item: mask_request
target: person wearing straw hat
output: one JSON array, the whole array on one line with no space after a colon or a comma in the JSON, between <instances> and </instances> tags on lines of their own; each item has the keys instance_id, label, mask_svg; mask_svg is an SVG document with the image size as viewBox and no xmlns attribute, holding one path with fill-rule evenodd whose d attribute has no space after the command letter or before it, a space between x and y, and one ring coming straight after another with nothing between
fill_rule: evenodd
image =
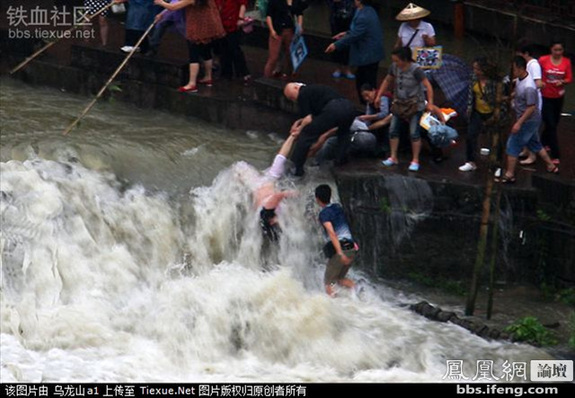
<instances>
[{"instance_id":1,"label":"person wearing straw hat","mask_svg":"<svg viewBox=\"0 0 575 398\"><path fill-rule=\"evenodd\" d=\"M403 22L398 29L398 37L396 42L394 48L405 47L415 48L420 47L431 47L436 45L435 30L431 24L422 20L422 19L430 14L430 11L414 4L415 3L410 3L396 16L396 20Z\"/></svg>"}]
</instances>

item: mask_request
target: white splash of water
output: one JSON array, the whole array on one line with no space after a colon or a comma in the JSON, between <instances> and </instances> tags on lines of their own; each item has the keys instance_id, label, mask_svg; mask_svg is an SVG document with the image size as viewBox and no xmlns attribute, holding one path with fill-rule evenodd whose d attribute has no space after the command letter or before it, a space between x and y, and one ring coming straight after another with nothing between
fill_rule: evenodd
<instances>
[{"instance_id":1,"label":"white splash of water","mask_svg":"<svg viewBox=\"0 0 575 398\"><path fill-rule=\"evenodd\" d=\"M404 308L386 287L362 281L362 292L342 291L337 299L327 297L322 288L323 261L319 253L317 221L311 193L317 180L298 185L301 196L284 201L279 217L283 232L279 244L269 247L262 238L249 184L239 179L234 166L222 171L210 186L193 188L186 203L175 203L166 194L153 194L140 187L123 187L111 173L87 169L76 162L36 160L2 162L1 200L2 312L2 380L14 381L440 381L445 371L445 360L491 358L499 362L533 356L533 349L524 346L487 342L453 325L432 323ZM351 278L362 279L362 274L353 269ZM287 180L282 186L293 187Z\"/></svg>"}]
</instances>

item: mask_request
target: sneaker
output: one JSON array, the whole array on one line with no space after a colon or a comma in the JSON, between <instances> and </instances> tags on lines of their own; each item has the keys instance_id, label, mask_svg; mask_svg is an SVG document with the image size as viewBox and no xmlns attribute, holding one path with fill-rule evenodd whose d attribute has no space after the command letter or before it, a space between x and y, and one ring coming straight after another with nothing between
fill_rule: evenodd
<instances>
[{"instance_id":1,"label":"sneaker","mask_svg":"<svg viewBox=\"0 0 575 398\"><path fill-rule=\"evenodd\" d=\"M332 77L335 78L340 78L342 77L342 73L340 71L336 71L332 73Z\"/></svg>"},{"instance_id":2,"label":"sneaker","mask_svg":"<svg viewBox=\"0 0 575 398\"><path fill-rule=\"evenodd\" d=\"M123 46L120 50L123 52L128 53L132 52L134 49L134 47L132 46ZM139 48L136 48L136 51L139 51Z\"/></svg>"},{"instance_id":3,"label":"sneaker","mask_svg":"<svg viewBox=\"0 0 575 398\"><path fill-rule=\"evenodd\" d=\"M389 158L383 161L382 162L383 165L387 167L389 167L399 164L390 157Z\"/></svg>"},{"instance_id":4,"label":"sneaker","mask_svg":"<svg viewBox=\"0 0 575 398\"><path fill-rule=\"evenodd\" d=\"M467 172L476 170L477 168L477 167L474 163L470 162L466 162L466 163L459 167L459 171Z\"/></svg>"},{"instance_id":5,"label":"sneaker","mask_svg":"<svg viewBox=\"0 0 575 398\"><path fill-rule=\"evenodd\" d=\"M415 162L411 162L409 167L408 170L414 172L420 171L419 170L420 166L419 163Z\"/></svg>"}]
</instances>

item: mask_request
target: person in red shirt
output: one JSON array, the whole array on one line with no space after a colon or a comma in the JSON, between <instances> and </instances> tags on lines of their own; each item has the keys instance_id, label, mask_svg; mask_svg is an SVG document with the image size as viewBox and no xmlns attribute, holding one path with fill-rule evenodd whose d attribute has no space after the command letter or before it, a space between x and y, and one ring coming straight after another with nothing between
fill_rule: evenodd
<instances>
[{"instance_id":1,"label":"person in red shirt","mask_svg":"<svg viewBox=\"0 0 575 398\"><path fill-rule=\"evenodd\" d=\"M543 86L541 90L542 98L542 119L544 126L541 136L542 145L549 147L550 156L555 164L559 164L560 155L557 134L557 127L559 123L563 106L566 85L572 82L572 68L570 59L564 56L565 48L563 40L555 40L551 43L550 50L550 54L543 56L539 58L539 64L541 65Z\"/></svg>"},{"instance_id":2,"label":"person in red shirt","mask_svg":"<svg viewBox=\"0 0 575 398\"><path fill-rule=\"evenodd\" d=\"M234 78L234 72L237 77L241 77L246 85L251 78L246 62L245 56L241 47L242 27L244 23L247 4L247 0L216 0L226 35L222 43L223 46L221 54L221 77L229 79Z\"/></svg>"}]
</instances>

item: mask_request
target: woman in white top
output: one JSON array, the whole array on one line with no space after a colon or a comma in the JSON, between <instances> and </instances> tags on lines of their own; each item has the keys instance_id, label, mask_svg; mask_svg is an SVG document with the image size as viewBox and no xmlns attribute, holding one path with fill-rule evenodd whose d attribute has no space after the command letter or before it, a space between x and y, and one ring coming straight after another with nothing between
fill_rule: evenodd
<instances>
[{"instance_id":1,"label":"woman in white top","mask_svg":"<svg viewBox=\"0 0 575 398\"><path fill-rule=\"evenodd\" d=\"M430 47L436 45L435 30L431 24L422 20L422 19L431 13L427 10L412 3L409 3L396 17L397 21L402 21L398 31L398 37L396 42L394 48L405 47L415 48L420 47Z\"/></svg>"}]
</instances>

